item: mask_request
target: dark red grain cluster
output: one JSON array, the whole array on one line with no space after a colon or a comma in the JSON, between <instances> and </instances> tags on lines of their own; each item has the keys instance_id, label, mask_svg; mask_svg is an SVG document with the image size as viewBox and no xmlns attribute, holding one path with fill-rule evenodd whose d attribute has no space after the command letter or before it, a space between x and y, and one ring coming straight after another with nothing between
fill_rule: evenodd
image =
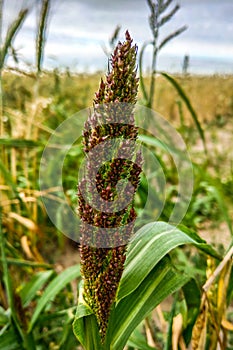
<instances>
[{"instance_id":1,"label":"dark red grain cluster","mask_svg":"<svg viewBox=\"0 0 233 350\"><path fill-rule=\"evenodd\" d=\"M132 45L132 40L128 32L126 32L126 41L118 44L110 60L112 70L106 75L106 81L101 80L99 89L94 100L94 108L85 125L83 133L83 143L86 160L85 176L79 183L78 188L79 214L82 222L81 227L81 244L80 249L81 257L82 275L84 282L84 299L93 310L97 318L102 339L105 337L109 315L124 267L126 248L127 243L132 233L136 214L133 204L133 196L137 189L139 183L142 163L141 154L137 149L136 144L138 130L134 123L134 109L139 81L136 77L136 61L137 47ZM126 181L128 186L119 186L120 181ZM132 198L125 206L124 201L128 198ZM121 206L119 210L116 203Z\"/></svg>"}]
</instances>

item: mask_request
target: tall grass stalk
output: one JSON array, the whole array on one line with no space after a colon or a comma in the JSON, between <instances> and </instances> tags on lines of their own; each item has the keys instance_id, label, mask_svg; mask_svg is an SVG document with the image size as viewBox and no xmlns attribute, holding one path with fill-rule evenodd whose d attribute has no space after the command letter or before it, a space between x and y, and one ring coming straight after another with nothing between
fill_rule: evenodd
<instances>
[{"instance_id":1,"label":"tall grass stalk","mask_svg":"<svg viewBox=\"0 0 233 350\"><path fill-rule=\"evenodd\" d=\"M143 45L139 54L139 64L140 84L144 100L144 103L147 107L152 108L154 103L155 89L156 78L157 68L157 61L158 55L163 47L173 39L179 35L187 29L187 26L183 26L173 32L169 34L160 41L160 33L161 27L168 23L170 21L180 8L180 7L177 3L167 14L167 10L174 0L154 0L147 0L148 5L150 9L149 24L151 30L152 36L152 40L146 41ZM150 79L149 88L147 91L143 76L143 56L146 49L150 44L152 47L152 59L150 69Z\"/></svg>"},{"instance_id":2,"label":"tall grass stalk","mask_svg":"<svg viewBox=\"0 0 233 350\"><path fill-rule=\"evenodd\" d=\"M3 102L2 85L2 70L0 66L0 137L2 137L3 133ZM2 55L1 51L2 45L2 28L3 10L3 1L5 0L0 0L0 56ZM3 151L1 147L1 159L3 155ZM0 177L0 185L2 180L1 179L1 174ZM0 59L1 61L1 56Z\"/></svg>"},{"instance_id":3,"label":"tall grass stalk","mask_svg":"<svg viewBox=\"0 0 233 350\"><path fill-rule=\"evenodd\" d=\"M34 103L32 104L28 111L28 116L26 122L27 126L25 136L26 139L35 141L38 140L39 132L39 126L42 122L43 102L39 95L39 90L41 73L43 69L43 64L44 52L46 41L46 34L48 26L48 23L51 6L51 0L43 0L40 4L40 11L38 15L38 20L36 36L35 40L36 46L36 75L35 80L33 79L34 86L33 93L33 99ZM27 154L28 150L25 148L23 148L21 159L22 159L23 166L24 176L27 180L28 184L28 191L30 188L33 196L33 188L36 184L30 181L30 177L29 168L34 175L31 175L33 179L37 179L38 169L38 158L34 157L29 161ZM38 222L38 204L37 200L30 204L31 217L34 222ZM31 235L32 244L35 250L37 240L36 235ZM41 258L39 253L36 249L35 254L41 262ZM36 122L39 121L39 124Z\"/></svg>"},{"instance_id":4,"label":"tall grass stalk","mask_svg":"<svg viewBox=\"0 0 233 350\"><path fill-rule=\"evenodd\" d=\"M41 72L42 68L43 57L44 53L44 49L46 41L46 32L48 24L49 13L51 6L51 1L49 0L43 0L41 6L41 11L40 13L38 27L36 41L36 67L38 74Z\"/></svg>"},{"instance_id":5,"label":"tall grass stalk","mask_svg":"<svg viewBox=\"0 0 233 350\"><path fill-rule=\"evenodd\" d=\"M8 53L9 48L11 47L14 39L17 33L21 27L26 18L29 11L29 9L28 8L24 8L26 9L21 10L18 15L17 17L11 24L8 28L7 32L6 37L1 47L0 64L0 69L3 69Z\"/></svg>"},{"instance_id":6,"label":"tall grass stalk","mask_svg":"<svg viewBox=\"0 0 233 350\"><path fill-rule=\"evenodd\" d=\"M12 280L8 266L8 261L6 257L6 247L4 234L2 230L2 209L0 205L0 241L1 257L3 272L3 278L6 290L7 300L9 309L10 309L12 321L14 325L15 329L22 341L22 344L24 344L24 349L27 350L35 350L34 342L33 339L32 334L28 334L24 331L26 327L26 325L22 325L20 319L23 315L18 315L18 313L16 307L17 302L16 301L14 295L13 289Z\"/></svg>"},{"instance_id":7,"label":"tall grass stalk","mask_svg":"<svg viewBox=\"0 0 233 350\"><path fill-rule=\"evenodd\" d=\"M0 137L3 137L4 133L3 106L3 102L2 79L2 74L5 63L9 52L9 48L13 46L13 42L16 36L27 16L29 9L27 8L22 9L18 14L18 15L12 22L9 26L4 41L2 36L3 14L4 0L1 0L0 5L0 38L1 42L0 49ZM4 145L1 149L1 158L7 170L11 167L11 169L16 177L16 154L14 149L11 150L11 157L10 155L11 162L11 166L9 166L8 162L8 158ZM1 172L0 180L0 184L3 185L5 181L3 174ZM3 196L6 198L6 195Z\"/></svg>"}]
</instances>

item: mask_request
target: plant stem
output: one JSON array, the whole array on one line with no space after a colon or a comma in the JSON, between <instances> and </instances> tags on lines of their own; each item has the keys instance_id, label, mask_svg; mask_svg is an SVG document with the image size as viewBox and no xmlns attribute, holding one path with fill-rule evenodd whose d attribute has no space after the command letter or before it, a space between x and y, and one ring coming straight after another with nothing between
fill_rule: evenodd
<instances>
[{"instance_id":1,"label":"plant stem","mask_svg":"<svg viewBox=\"0 0 233 350\"><path fill-rule=\"evenodd\" d=\"M3 271L3 279L5 283L6 293L9 306L11 310L11 312L12 318L21 337L22 339L23 337L22 332L19 326L15 309L14 304L13 294L12 283L9 272L6 255L5 250L5 240L4 235L2 229L2 209L0 206L0 238L1 256Z\"/></svg>"},{"instance_id":2,"label":"plant stem","mask_svg":"<svg viewBox=\"0 0 233 350\"><path fill-rule=\"evenodd\" d=\"M44 0L42 1L40 17L38 27L36 42L36 61L37 75L39 75L41 71L45 44L46 40L46 30L48 21L50 6L50 0Z\"/></svg>"},{"instance_id":3,"label":"plant stem","mask_svg":"<svg viewBox=\"0 0 233 350\"><path fill-rule=\"evenodd\" d=\"M145 42L142 47L139 56L140 85L142 89L143 97L144 98L146 107L151 108L153 107L155 91L156 84L157 62L157 58L158 54L163 47L171 40L183 32L188 27L184 26L173 32L167 36L161 41L159 43L160 30L163 25L170 21L177 11L179 10L180 6L176 5L169 13L164 15L164 13L171 4L173 0L169 0L164 3L163 1L159 0L147 0L148 5L150 9L149 24L152 33L153 41ZM150 84L148 94L145 87L142 68L143 58L143 54L146 48L151 43L153 47L152 57L150 77Z\"/></svg>"},{"instance_id":4,"label":"plant stem","mask_svg":"<svg viewBox=\"0 0 233 350\"><path fill-rule=\"evenodd\" d=\"M1 254L1 258L3 269L3 279L5 283L7 298L12 317L13 325L16 329L23 345L23 348L27 350L36 350L33 338L32 333L28 334L21 328L17 313L15 307L15 305L13 293L12 282L9 271L5 248L5 241L4 234L2 230L2 209L0 205L0 242Z\"/></svg>"},{"instance_id":5,"label":"plant stem","mask_svg":"<svg viewBox=\"0 0 233 350\"><path fill-rule=\"evenodd\" d=\"M207 281L202 288L205 292L207 292L211 286L214 281L221 272L222 271L224 267L232 257L233 253L233 247L231 247L231 248L225 256L224 258Z\"/></svg>"},{"instance_id":6,"label":"plant stem","mask_svg":"<svg viewBox=\"0 0 233 350\"><path fill-rule=\"evenodd\" d=\"M148 107L151 108L153 107L154 96L155 92L156 72L157 53L156 42L154 40L153 49L152 65L151 68L152 69L151 76L150 92L149 96Z\"/></svg>"},{"instance_id":7,"label":"plant stem","mask_svg":"<svg viewBox=\"0 0 233 350\"><path fill-rule=\"evenodd\" d=\"M3 108L2 91L2 69L0 66L0 137L4 136L3 135ZM3 6L4 0L0 0L0 60L1 62L2 50L2 24L3 10ZM2 160L3 158L3 150L2 148L1 152ZM1 183L1 179L0 181Z\"/></svg>"}]
</instances>

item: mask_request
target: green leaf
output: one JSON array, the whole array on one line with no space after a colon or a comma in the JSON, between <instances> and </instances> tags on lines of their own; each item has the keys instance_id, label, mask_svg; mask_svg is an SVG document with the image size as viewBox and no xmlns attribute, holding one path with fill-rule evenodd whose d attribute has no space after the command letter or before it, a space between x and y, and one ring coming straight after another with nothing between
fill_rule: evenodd
<instances>
[{"instance_id":1,"label":"green leaf","mask_svg":"<svg viewBox=\"0 0 233 350\"><path fill-rule=\"evenodd\" d=\"M232 265L229 281L227 291L227 306L229 306L231 302L231 301L233 298L233 287L232 289L233 283L233 267Z\"/></svg>"},{"instance_id":2,"label":"green leaf","mask_svg":"<svg viewBox=\"0 0 233 350\"><path fill-rule=\"evenodd\" d=\"M106 342L111 344L110 348L113 350L122 350L124 347L129 337L133 331L140 323L163 299L184 285L188 281L189 277L183 274L179 274L172 269L169 259L166 257L158 263L135 290L119 301L110 316L109 325L106 338Z\"/></svg>"},{"instance_id":3,"label":"green leaf","mask_svg":"<svg viewBox=\"0 0 233 350\"><path fill-rule=\"evenodd\" d=\"M40 315L38 321L39 322L42 324L45 322L49 323L47 322L56 319L61 318L64 320L68 320L73 322L74 318L74 315L73 315L76 310L76 306L75 306L65 309L53 312L54 313L49 313Z\"/></svg>"},{"instance_id":4,"label":"green leaf","mask_svg":"<svg viewBox=\"0 0 233 350\"><path fill-rule=\"evenodd\" d=\"M89 306L85 302L83 295L83 281L81 281L79 288L79 303L77 307L75 318L73 324L73 330L74 334L80 343L81 343L85 350L93 350L97 349L100 350L104 350L102 343L100 338L99 329L96 318L93 312Z\"/></svg>"},{"instance_id":5,"label":"green leaf","mask_svg":"<svg viewBox=\"0 0 233 350\"><path fill-rule=\"evenodd\" d=\"M205 138L204 132L198 119L197 113L195 111L193 107L189 98L188 98L180 84L172 77L166 73L162 72L158 72L169 81L177 91L179 95L182 99L186 105L193 119L198 131L203 143L204 148L206 153L207 153L206 143Z\"/></svg>"},{"instance_id":6,"label":"green leaf","mask_svg":"<svg viewBox=\"0 0 233 350\"><path fill-rule=\"evenodd\" d=\"M10 186L15 197L19 199L22 204L22 198L21 198L16 185L13 179L11 174L5 166L1 159L0 160L0 171L1 171L5 181Z\"/></svg>"},{"instance_id":7,"label":"green leaf","mask_svg":"<svg viewBox=\"0 0 233 350\"><path fill-rule=\"evenodd\" d=\"M199 250L203 250L202 251L216 259L221 260L223 259L223 256L216 251L213 247L213 246L206 243L206 241L201 238L196 232L189 228L181 224L180 223L177 227L195 241L196 241L195 245Z\"/></svg>"},{"instance_id":8,"label":"green leaf","mask_svg":"<svg viewBox=\"0 0 233 350\"><path fill-rule=\"evenodd\" d=\"M185 328L183 332L183 336L187 347L191 339L193 326L194 326L195 322L200 310L201 298L201 293L199 288L195 280L193 279L192 278L189 282L182 287L187 307L188 312L187 317L187 323Z\"/></svg>"},{"instance_id":9,"label":"green leaf","mask_svg":"<svg viewBox=\"0 0 233 350\"><path fill-rule=\"evenodd\" d=\"M76 349L77 349L77 339L76 339L72 329L71 322L69 323L65 323L61 336L61 341L60 341L58 346L59 350Z\"/></svg>"},{"instance_id":10,"label":"green leaf","mask_svg":"<svg viewBox=\"0 0 233 350\"><path fill-rule=\"evenodd\" d=\"M153 136L145 135L141 134L138 136L138 140L150 146L162 148L161 149L166 152L168 151L168 145L167 145L160 140Z\"/></svg>"},{"instance_id":11,"label":"green leaf","mask_svg":"<svg viewBox=\"0 0 233 350\"><path fill-rule=\"evenodd\" d=\"M213 180L215 179L211 178L209 180L212 184L213 185L209 186L208 187L209 192L211 192L218 203L220 209L222 213L224 219L227 225L232 236L233 236L232 218L231 217L229 213L229 209L227 205L221 188L222 186L221 182L219 179Z\"/></svg>"},{"instance_id":12,"label":"green leaf","mask_svg":"<svg viewBox=\"0 0 233 350\"><path fill-rule=\"evenodd\" d=\"M192 231L183 232L176 227L163 222L153 222L155 223L150 223L142 227L134 236L129 246L125 266L120 285L118 290L117 299L120 300L125 297L137 288L156 265L165 255L178 246L185 244L193 244L198 248L208 253L214 251L208 244Z\"/></svg>"},{"instance_id":13,"label":"green leaf","mask_svg":"<svg viewBox=\"0 0 233 350\"><path fill-rule=\"evenodd\" d=\"M29 282L25 284L25 286L21 289L20 294L19 292L23 305L23 307L27 307L31 301L35 298L36 294L43 286L49 279L54 273L54 271L52 270L47 270L49 271L38 272L40 273L35 274Z\"/></svg>"},{"instance_id":14,"label":"green leaf","mask_svg":"<svg viewBox=\"0 0 233 350\"><path fill-rule=\"evenodd\" d=\"M102 350L103 348L100 338L99 329L97 323L96 318L91 309L86 304L80 303L77 308L75 319L73 323L73 331L75 335L78 340L86 350L97 350L95 349Z\"/></svg>"},{"instance_id":15,"label":"green leaf","mask_svg":"<svg viewBox=\"0 0 233 350\"><path fill-rule=\"evenodd\" d=\"M137 349L140 350L155 350L154 346L153 348L147 344L146 340L142 333L137 329L132 333L132 334L129 339L127 343L127 345Z\"/></svg>"},{"instance_id":16,"label":"green leaf","mask_svg":"<svg viewBox=\"0 0 233 350\"><path fill-rule=\"evenodd\" d=\"M0 306L0 327L6 325L6 323L10 322L9 321L9 315L7 315L7 311L5 310Z\"/></svg>"},{"instance_id":17,"label":"green leaf","mask_svg":"<svg viewBox=\"0 0 233 350\"><path fill-rule=\"evenodd\" d=\"M174 143L169 142L168 143L166 139L165 142L161 139L158 138L153 135L149 135L143 134L142 133L138 135L138 140L148 146L151 146L157 149L159 149L158 148L167 153L174 154L178 155L181 159L186 159L186 155L184 154L183 149L178 148ZM158 125L157 128L160 129L156 131L160 131L161 135L163 135L164 129Z\"/></svg>"},{"instance_id":18,"label":"green leaf","mask_svg":"<svg viewBox=\"0 0 233 350\"><path fill-rule=\"evenodd\" d=\"M2 225L2 209L0 205L0 250L2 262L2 274L8 302L11 313L11 317L13 324L14 322L15 330L17 331L21 338L22 341L23 339L23 331L22 331L16 310L13 293L12 278L10 277L12 277L9 270L6 258L6 246L5 235L3 234Z\"/></svg>"},{"instance_id":19,"label":"green leaf","mask_svg":"<svg viewBox=\"0 0 233 350\"><path fill-rule=\"evenodd\" d=\"M173 324L173 320L175 316L176 308L178 300L178 293L175 293L175 294L171 309L168 316L168 326L167 333L166 342L164 346L164 350L170 350L172 348L172 344Z\"/></svg>"},{"instance_id":20,"label":"green leaf","mask_svg":"<svg viewBox=\"0 0 233 350\"><path fill-rule=\"evenodd\" d=\"M44 263L40 263L33 261L25 260L18 258L19 259L11 258L7 258L6 260L8 265L23 266L29 267L28 266L35 268L38 268L51 269L52 265ZM2 261L2 258L0 258L0 261Z\"/></svg>"},{"instance_id":21,"label":"green leaf","mask_svg":"<svg viewBox=\"0 0 233 350\"><path fill-rule=\"evenodd\" d=\"M10 330L8 331L7 331L0 336L0 349L3 350L18 350L22 349L22 345L20 345L20 340L17 336L15 331L14 330Z\"/></svg>"},{"instance_id":22,"label":"green leaf","mask_svg":"<svg viewBox=\"0 0 233 350\"><path fill-rule=\"evenodd\" d=\"M43 143L38 141L30 140L26 139L22 139L6 138L0 138L0 145L2 145L10 147L28 148L43 146Z\"/></svg>"},{"instance_id":23,"label":"green leaf","mask_svg":"<svg viewBox=\"0 0 233 350\"><path fill-rule=\"evenodd\" d=\"M42 311L47 304L49 302L54 299L59 292L69 283L76 278L80 277L80 267L79 265L75 265L68 268L57 276L52 281L45 290L42 296L39 300L37 304L36 308L30 322L29 327L29 332L32 330L36 323Z\"/></svg>"}]
</instances>

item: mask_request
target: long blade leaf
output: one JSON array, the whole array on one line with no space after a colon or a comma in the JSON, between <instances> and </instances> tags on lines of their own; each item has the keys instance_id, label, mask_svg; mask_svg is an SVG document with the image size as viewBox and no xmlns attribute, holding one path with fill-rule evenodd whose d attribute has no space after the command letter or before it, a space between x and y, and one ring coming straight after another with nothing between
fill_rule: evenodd
<instances>
[{"instance_id":1,"label":"long blade leaf","mask_svg":"<svg viewBox=\"0 0 233 350\"><path fill-rule=\"evenodd\" d=\"M0 138L0 145L2 145L10 147L24 147L29 148L34 147L43 146L43 143L38 141L24 139L6 138Z\"/></svg>"},{"instance_id":2,"label":"long blade leaf","mask_svg":"<svg viewBox=\"0 0 233 350\"><path fill-rule=\"evenodd\" d=\"M137 329L132 333L132 334L129 339L127 343L127 345L135 348L141 350L155 350L155 348L148 345L145 338L141 332Z\"/></svg>"},{"instance_id":3,"label":"long blade leaf","mask_svg":"<svg viewBox=\"0 0 233 350\"><path fill-rule=\"evenodd\" d=\"M20 341L19 337L17 337L16 333L13 329L6 332L2 335L1 334L0 341L1 350L18 350L22 349L22 345L20 345Z\"/></svg>"},{"instance_id":4,"label":"long blade leaf","mask_svg":"<svg viewBox=\"0 0 233 350\"><path fill-rule=\"evenodd\" d=\"M162 300L175 291L180 288L188 281L189 277L183 274L176 273L172 268L168 258L164 258L147 276L140 285L139 287L126 297L118 302L112 316L110 318L108 331L109 339L107 334L107 342L111 337L111 350L117 350L122 349L133 331L139 324Z\"/></svg>"},{"instance_id":5,"label":"long blade leaf","mask_svg":"<svg viewBox=\"0 0 233 350\"><path fill-rule=\"evenodd\" d=\"M193 119L198 131L203 143L204 148L206 153L207 153L206 143L205 138L204 132L198 119L197 113L195 111L192 105L190 100L187 96L180 84L172 77L166 73L162 72L159 73L166 78L175 88L182 99L186 105Z\"/></svg>"},{"instance_id":6,"label":"long blade leaf","mask_svg":"<svg viewBox=\"0 0 233 350\"><path fill-rule=\"evenodd\" d=\"M100 336L96 318L91 309L86 305L82 303L80 303L77 308L76 315L75 319L73 323L73 330L76 337L85 349L92 350L98 349L99 350L103 350L100 339Z\"/></svg>"},{"instance_id":7,"label":"long blade leaf","mask_svg":"<svg viewBox=\"0 0 233 350\"><path fill-rule=\"evenodd\" d=\"M31 280L27 283L25 285L21 290L20 292L20 296L23 304L23 307L27 307L32 300L33 300L37 293L49 279L53 274L54 272L53 270L49 270L47 271L42 271L33 276Z\"/></svg>"},{"instance_id":8,"label":"long blade leaf","mask_svg":"<svg viewBox=\"0 0 233 350\"><path fill-rule=\"evenodd\" d=\"M54 299L59 292L69 283L76 278L80 277L80 267L79 265L75 265L68 268L60 274L55 278L52 281L45 290L37 305L29 325L29 332L32 330L36 323L42 311L47 304L49 302Z\"/></svg>"},{"instance_id":9,"label":"long blade leaf","mask_svg":"<svg viewBox=\"0 0 233 350\"><path fill-rule=\"evenodd\" d=\"M134 237L129 247L124 270L118 292L117 298L119 300L125 297L138 287L143 280L163 257L173 249L184 244L193 244L198 248L208 253L213 255L217 258L219 258L218 253L197 235L187 229L185 233L176 227L163 222L154 222L146 225L141 228Z\"/></svg>"}]
</instances>

